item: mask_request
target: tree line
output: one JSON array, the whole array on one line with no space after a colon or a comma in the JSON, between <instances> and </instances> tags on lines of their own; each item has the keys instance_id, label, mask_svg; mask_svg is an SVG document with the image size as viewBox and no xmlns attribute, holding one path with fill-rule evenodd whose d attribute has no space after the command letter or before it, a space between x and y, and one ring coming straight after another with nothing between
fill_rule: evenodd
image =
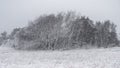
<instances>
[{"instance_id":1,"label":"tree line","mask_svg":"<svg viewBox=\"0 0 120 68\"><path fill-rule=\"evenodd\" d=\"M106 47L104 48L110 47L119 46L119 41L117 37L116 29L116 25L110 21L108 20L102 22L100 21L94 22L90 19L87 17L78 15L74 12L66 12L68 13L60 12L62 13L54 14L42 15L38 18L35 20L31 22L29 22L28 26L22 28L18 28L14 29L12 33L9 35L9 39L16 40L16 43L14 44L14 48L19 49L34 49L47 50L64 49L71 49L75 48L88 47L88 46L93 47Z\"/></svg>"}]
</instances>

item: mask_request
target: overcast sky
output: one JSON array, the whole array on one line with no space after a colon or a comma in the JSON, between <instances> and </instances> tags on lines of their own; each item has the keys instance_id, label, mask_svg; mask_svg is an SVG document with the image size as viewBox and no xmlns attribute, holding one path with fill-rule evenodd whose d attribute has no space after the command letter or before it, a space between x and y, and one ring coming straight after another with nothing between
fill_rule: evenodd
<instances>
[{"instance_id":1,"label":"overcast sky","mask_svg":"<svg viewBox=\"0 0 120 68\"><path fill-rule=\"evenodd\" d=\"M113 22L117 25L117 30L120 34L120 0L0 0L0 32L5 31L3 30L10 32L13 28L18 27L22 27L27 25L29 21L31 21L37 18L39 15L47 13L55 13L63 11L70 11L70 10L78 12L89 17L93 20L96 21L101 20L99 21L110 20Z\"/></svg>"}]
</instances>

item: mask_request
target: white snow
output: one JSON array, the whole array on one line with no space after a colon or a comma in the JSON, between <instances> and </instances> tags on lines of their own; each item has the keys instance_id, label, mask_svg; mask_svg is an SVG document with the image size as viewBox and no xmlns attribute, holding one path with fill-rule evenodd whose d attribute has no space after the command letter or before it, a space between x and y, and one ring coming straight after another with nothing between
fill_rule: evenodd
<instances>
[{"instance_id":1,"label":"white snow","mask_svg":"<svg viewBox=\"0 0 120 68\"><path fill-rule=\"evenodd\" d=\"M4 47L0 47L0 68L120 68L120 48L118 47L103 49L104 48L98 49L91 49L85 50L87 49L76 50L60 51L23 51L15 50L11 48Z\"/></svg>"}]
</instances>

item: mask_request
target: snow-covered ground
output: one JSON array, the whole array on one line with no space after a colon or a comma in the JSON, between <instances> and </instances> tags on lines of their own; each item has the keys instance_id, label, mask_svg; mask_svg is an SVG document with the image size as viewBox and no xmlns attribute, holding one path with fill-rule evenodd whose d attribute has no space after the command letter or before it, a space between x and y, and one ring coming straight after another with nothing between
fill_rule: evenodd
<instances>
[{"instance_id":1,"label":"snow-covered ground","mask_svg":"<svg viewBox=\"0 0 120 68\"><path fill-rule=\"evenodd\" d=\"M60 51L20 51L12 49L13 48L0 47L0 68L120 68L120 48L118 47L104 49L100 48L102 49L92 49L84 50L86 49L76 50Z\"/></svg>"}]
</instances>

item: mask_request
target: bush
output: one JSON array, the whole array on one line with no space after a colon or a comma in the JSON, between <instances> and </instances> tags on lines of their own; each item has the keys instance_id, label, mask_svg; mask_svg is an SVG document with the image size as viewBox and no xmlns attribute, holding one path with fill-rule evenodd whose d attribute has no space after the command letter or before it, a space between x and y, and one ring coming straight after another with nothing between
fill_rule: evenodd
<instances>
[{"instance_id":1,"label":"bush","mask_svg":"<svg viewBox=\"0 0 120 68\"><path fill-rule=\"evenodd\" d=\"M64 49L71 49L81 47L92 47L88 45L93 45L99 47L109 47L110 44L116 44L120 41L118 41L116 32L115 28L116 26L112 23L110 21L100 22L96 22L96 24L94 24L94 22L87 17L83 16L76 15L74 12L70 12L66 13L60 13L56 15L55 14L45 15L41 16L26 27L23 28L19 30L16 34L16 39L18 40L18 44L16 44L16 48L21 49L34 49L47 50Z\"/></svg>"}]
</instances>

